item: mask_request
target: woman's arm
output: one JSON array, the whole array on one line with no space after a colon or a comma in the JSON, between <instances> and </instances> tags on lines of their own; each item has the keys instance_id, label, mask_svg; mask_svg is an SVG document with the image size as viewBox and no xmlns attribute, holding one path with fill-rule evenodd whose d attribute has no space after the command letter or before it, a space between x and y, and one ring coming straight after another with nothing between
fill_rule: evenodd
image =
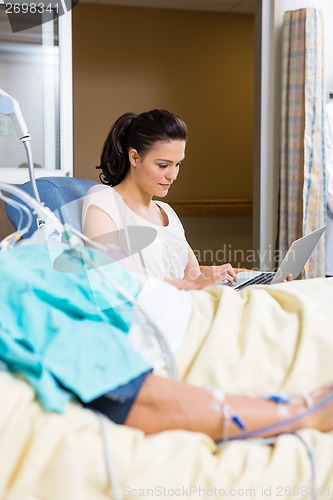
<instances>
[{"instance_id":1,"label":"woman's arm","mask_svg":"<svg viewBox=\"0 0 333 500\"><path fill-rule=\"evenodd\" d=\"M205 433L215 440L220 440L224 434L225 417L221 411L222 406L215 401L210 391L181 382L153 375L148 375L125 421L126 425L143 430L146 434L150 434L168 430L180 429ZM307 406L303 396L296 397L294 403L281 405L272 401L237 395L226 395L226 402L244 424L247 432L283 421L287 418L293 417L306 410ZM324 431L333 429L333 404L332 402L310 415L296 420L293 424L283 425L276 430L260 434L261 438L285 432L292 432L305 427L311 427ZM315 404L332 391L332 387L327 386L310 394ZM228 426L228 437L237 436L241 437L242 431L232 420ZM284 411L280 410L282 405Z\"/></svg>"},{"instance_id":2,"label":"woman's arm","mask_svg":"<svg viewBox=\"0 0 333 500\"><path fill-rule=\"evenodd\" d=\"M188 262L184 272L184 279L171 279L167 278L165 281L172 284L178 288L186 290L197 289L201 289L207 287L216 285L222 281L227 280L232 283L237 280L235 271L230 263L217 266L208 266L201 272L199 264L192 249L188 245Z\"/></svg>"},{"instance_id":3,"label":"woman's arm","mask_svg":"<svg viewBox=\"0 0 333 500\"><path fill-rule=\"evenodd\" d=\"M115 223L111 217L99 207L95 205L90 205L87 211L86 217L84 223L83 231L86 236L91 239L95 241L106 245L114 243L117 244L119 243L118 238L118 229Z\"/></svg>"},{"instance_id":4,"label":"woman's arm","mask_svg":"<svg viewBox=\"0 0 333 500\"><path fill-rule=\"evenodd\" d=\"M180 289L188 290L193 289L199 289L216 284L226 279L230 281L235 279L235 272L230 264L226 264L221 266L211 266L206 268L202 274L200 271L200 267L192 249L188 246L188 263L185 271L185 275L184 279L164 279ZM86 236L94 241L107 245L112 244L120 245L118 229L112 218L104 211L95 205L91 205L88 209L84 223L83 231Z\"/></svg>"}]
</instances>

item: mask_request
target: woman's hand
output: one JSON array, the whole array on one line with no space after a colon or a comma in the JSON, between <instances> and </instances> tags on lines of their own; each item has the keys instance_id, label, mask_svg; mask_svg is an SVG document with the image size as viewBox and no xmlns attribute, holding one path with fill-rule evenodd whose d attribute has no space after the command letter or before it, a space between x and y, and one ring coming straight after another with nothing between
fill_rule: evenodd
<instances>
[{"instance_id":1,"label":"woman's hand","mask_svg":"<svg viewBox=\"0 0 333 500\"><path fill-rule=\"evenodd\" d=\"M234 283L237 279L236 273L230 263L217 266L209 266L204 268L200 276L199 276L194 280L194 284L196 289L200 289L218 284L226 280L230 283Z\"/></svg>"}]
</instances>

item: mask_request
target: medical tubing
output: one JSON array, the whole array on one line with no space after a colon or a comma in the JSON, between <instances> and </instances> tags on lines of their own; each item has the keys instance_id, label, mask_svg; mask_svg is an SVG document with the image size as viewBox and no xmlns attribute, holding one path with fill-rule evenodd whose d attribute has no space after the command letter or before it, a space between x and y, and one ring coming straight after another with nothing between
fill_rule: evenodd
<instances>
[{"instance_id":1,"label":"medical tubing","mask_svg":"<svg viewBox=\"0 0 333 500\"><path fill-rule=\"evenodd\" d=\"M31 145L30 140L30 136L27 138L22 138L21 140L23 144L26 151L27 160L30 179L33 191L35 198L39 203L41 202L39 194L36 183L34 171L34 165L32 155Z\"/></svg>"},{"instance_id":2,"label":"medical tubing","mask_svg":"<svg viewBox=\"0 0 333 500\"><path fill-rule=\"evenodd\" d=\"M3 190L15 195L23 201L32 208L35 213L44 219L49 218L55 226L55 229L61 234L64 230L64 226L48 207L47 207L41 202L39 202L19 188L15 186L6 183L0 182L0 190Z\"/></svg>"},{"instance_id":3,"label":"medical tubing","mask_svg":"<svg viewBox=\"0 0 333 500\"><path fill-rule=\"evenodd\" d=\"M319 410L331 401L333 400L333 392L332 392L322 400L311 407L301 412L296 415L277 422L276 423L259 428L252 431L245 432L228 438L229 441L239 439L248 439L264 433L273 431L279 428L293 423L302 418L306 417ZM222 439L216 442L217 445L223 444L224 440Z\"/></svg>"},{"instance_id":4,"label":"medical tubing","mask_svg":"<svg viewBox=\"0 0 333 500\"><path fill-rule=\"evenodd\" d=\"M240 417L235 412L231 407L226 401L224 391L219 387L214 387L210 389L212 396L212 407L214 410L222 413L224 418L223 421L223 440L226 441L228 440L228 432L230 423L233 422L240 430L245 430L245 425Z\"/></svg>"},{"instance_id":5,"label":"medical tubing","mask_svg":"<svg viewBox=\"0 0 333 500\"><path fill-rule=\"evenodd\" d=\"M117 246L112 244L108 246L105 245L101 243L99 243L89 238L85 235L75 228L71 226L66 223L64 223L62 232L64 233L65 231L66 240L70 241L71 233L90 245L99 250L105 252L113 248L117 248ZM71 246L71 248L75 248L75 246Z\"/></svg>"},{"instance_id":6,"label":"medical tubing","mask_svg":"<svg viewBox=\"0 0 333 500\"><path fill-rule=\"evenodd\" d=\"M303 437L296 432L289 433L298 438L303 445L305 449L309 459L311 471L311 500L316 500L317 496L316 492L317 490L317 485L316 487L317 482L316 471L315 461L312 450L310 448Z\"/></svg>"},{"instance_id":7,"label":"medical tubing","mask_svg":"<svg viewBox=\"0 0 333 500\"><path fill-rule=\"evenodd\" d=\"M20 217L20 218L17 231L6 237L5 240L8 239L16 234L20 234L20 236L22 236L28 232L32 224L32 217L31 213L28 208L24 205L23 205L18 202L3 195L3 194L0 189L0 199L1 199L6 203L7 203L19 211ZM26 214L28 218L28 222L25 227L21 229L21 225L23 220L22 210Z\"/></svg>"},{"instance_id":8,"label":"medical tubing","mask_svg":"<svg viewBox=\"0 0 333 500\"><path fill-rule=\"evenodd\" d=\"M106 423L106 417L102 414L96 411L95 412L99 420L102 436L103 447L108 479L111 488L113 500L121 500L122 496L120 493L118 483L114 472L114 468L112 464L109 443L109 437L107 432Z\"/></svg>"},{"instance_id":9,"label":"medical tubing","mask_svg":"<svg viewBox=\"0 0 333 500\"><path fill-rule=\"evenodd\" d=\"M93 246L102 251L107 251L107 247L104 245L91 240L79 231L67 224L68 223L62 224L60 221L55 215L43 202L39 202L31 196L19 188L10 184L0 182L0 190L3 190L15 195L27 204L33 211L37 215L44 220L47 219L51 220L56 230L59 234L64 235L66 240L68 240L70 234L72 233L78 236L82 240L88 242ZM28 217L32 219L31 214L23 204L21 208L29 213ZM7 200L3 200L10 204L13 200Z\"/></svg>"}]
</instances>

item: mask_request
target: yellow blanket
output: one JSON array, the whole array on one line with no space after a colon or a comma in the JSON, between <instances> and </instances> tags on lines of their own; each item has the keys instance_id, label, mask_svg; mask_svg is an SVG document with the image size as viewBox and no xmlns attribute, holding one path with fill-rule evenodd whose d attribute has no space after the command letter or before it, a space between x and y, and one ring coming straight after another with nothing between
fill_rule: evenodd
<instances>
[{"instance_id":1,"label":"yellow blanket","mask_svg":"<svg viewBox=\"0 0 333 500\"><path fill-rule=\"evenodd\" d=\"M333 278L296 281L275 285L250 287L240 292L236 292L226 287L215 287L204 291L192 292L195 307L187 337L177 358L182 378L198 385L206 384L222 386L227 391L242 392L252 390L283 390L293 392L308 391L324 383L333 381Z\"/></svg>"},{"instance_id":2,"label":"yellow blanket","mask_svg":"<svg viewBox=\"0 0 333 500\"><path fill-rule=\"evenodd\" d=\"M99 418L90 411L71 403L65 415L47 414L42 410L30 386L6 373L0 373L0 500L100 500L115 497L118 488L121 498L229 498L311 499L311 469L308 454L300 439L292 435L281 435L273 445L263 445L257 442L235 441L217 449L213 441L202 434L180 431L170 431L147 437L139 431L105 421L105 437L109 447L112 472L116 479L112 493L105 460L105 442ZM333 306L333 280L320 279L252 289L238 293L228 289L214 289L193 293L194 309L190 329L177 358L183 379L202 385L222 384L225 389L235 391L283 389L294 391L309 390L333 378ZM313 454L316 471L316 488L319 498L333 498L333 435L305 429L300 434Z\"/></svg>"}]
</instances>

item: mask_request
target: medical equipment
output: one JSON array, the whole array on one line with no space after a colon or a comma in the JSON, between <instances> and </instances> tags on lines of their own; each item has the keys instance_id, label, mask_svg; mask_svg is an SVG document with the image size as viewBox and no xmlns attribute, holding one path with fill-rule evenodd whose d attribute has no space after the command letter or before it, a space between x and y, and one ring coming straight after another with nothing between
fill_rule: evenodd
<instances>
[{"instance_id":1,"label":"medical equipment","mask_svg":"<svg viewBox=\"0 0 333 500\"><path fill-rule=\"evenodd\" d=\"M228 441L241 438L246 439L252 438L265 433L273 431L287 425L293 424L296 421L306 417L317 411L333 400L333 387L331 387L332 392L331 392L324 398L319 402L309 407L307 402L306 403L307 409L293 416L279 421L273 424L246 432L240 434L236 436L228 437ZM293 404L292 398L286 398L285 396L278 401L275 399L278 403L283 404ZM219 440L216 444L220 445L224 443L224 440ZM271 395L267 395L266 399L272 401ZM304 400L307 401L309 399L304 397ZM262 396L259 397L262 399Z\"/></svg>"},{"instance_id":2,"label":"medical equipment","mask_svg":"<svg viewBox=\"0 0 333 500\"><path fill-rule=\"evenodd\" d=\"M114 467L112 462L111 457L109 442L106 426L106 417L102 414L94 410L98 417L102 434L104 451L106 465L109 483L111 487L112 492L112 496L114 500L121 500L122 496L120 492L118 483L116 477L114 473Z\"/></svg>"},{"instance_id":3,"label":"medical equipment","mask_svg":"<svg viewBox=\"0 0 333 500\"><path fill-rule=\"evenodd\" d=\"M17 230L6 237L0 242L0 250L6 250L12 246L20 239L25 235L32 223L32 217L31 213L26 206L6 196L0 191L0 199L7 203L19 211L20 215L19 224L18 222ZM23 217L22 211L24 212L28 218L28 222L26 226L22 227Z\"/></svg>"},{"instance_id":4,"label":"medical equipment","mask_svg":"<svg viewBox=\"0 0 333 500\"><path fill-rule=\"evenodd\" d=\"M31 141L31 137L24 119L18 102L12 97L1 89L0 90L0 114L10 116L13 125L16 133L18 137L22 142L26 152L30 179L32 184L34 195L37 201L40 201L40 199L35 180L32 153L30 142Z\"/></svg>"},{"instance_id":5,"label":"medical equipment","mask_svg":"<svg viewBox=\"0 0 333 500\"><path fill-rule=\"evenodd\" d=\"M290 425L298 420L306 417L319 410L333 400L333 387L331 387L331 392L319 402L314 405L311 396L307 394L303 394L303 399L307 407L307 409L292 417L286 418L273 424L250 431L241 433L238 436L228 437L227 433L230 422L230 415L226 414L226 422L227 430L225 430L223 439L217 442L217 446L220 447L224 446L229 442L238 439L252 439L256 444L270 445L276 443L276 437L262 438L256 438L261 434L273 431L286 425ZM311 496L312 500L316 500L317 496L315 461L311 449L302 436L295 432L288 432L285 434L291 434L298 438L302 444L308 456L311 470ZM258 399L265 399L274 402L278 405L284 405L296 403L295 399L283 393L281 394L267 394L266 396L262 394L258 395ZM256 394L249 397L257 398ZM215 391L215 398L217 393ZM222 398L222 405L224 401Z\"/></svg>"},{"instance_id":6,"label":"medical equipment","mask_svg":"<svg viewBox=\"0 0 333 500\"><path fill-rule=\"evenodd\" d=\"M218 412L222 413L224 418L223 427L223 441L228 441L228 432L231 421L241 430L245 430L245 425L242 420L234 411L226 401L224 392L221 388L215 387L211 391L213 399L212 404L213 409Z\"/></svg>"}]
</instances>

